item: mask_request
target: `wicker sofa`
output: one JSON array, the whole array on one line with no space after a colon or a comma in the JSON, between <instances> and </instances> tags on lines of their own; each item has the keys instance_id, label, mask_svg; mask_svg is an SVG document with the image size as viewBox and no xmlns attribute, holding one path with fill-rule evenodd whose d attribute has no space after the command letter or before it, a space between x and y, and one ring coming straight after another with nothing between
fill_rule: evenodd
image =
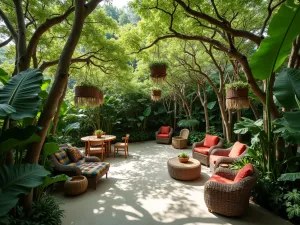
<instances>
[{"instance_id":1,"label":"wicker sofa","mask_svg":"<svg viewBox=\"0 0 300 225\"><path fill-rule=\"evenodd\" d=\"M111 165L107 162L101 162L99 158L94 156L90 157L85 157L79 161L75 163L76 162L72 162L68 164L61 164L55 155L55 154L49 156L50 159L54 167L54 172L57 174L65 174L71 177L74 176L82 175L86 177L87 177L88 181L90 187L94 188L96 191L97 184L100 178L105 174L107 179L107 174ZM66 145L60 145L59 151L64 151L68 146Z\"/></svg>"},{"instance_id":2,"label":"wicker sofa","mask_svg":"<svg viewBox=\"0 0 300 225\"><path fill-rule=\"evenodd\" d=\"M172 140L173 130L173 128L169 126L162 126L162 128L161 126L157 132L155 132L156 142L157 143L166 144L170 144ZM168 132L163 132L167 130L168 130Z\"/></svg>"},{"instance_id":3,"label":"wicker sofa","mask_svg":"<svg viewBox=\"0 0 300 225\"><path fill-rule=\"evenodd\" d=\"M240 159L246 155L248 150L248 148L246 145L239 142L237 142L231 147L226 149L216 148L211 152L210 157L210 169L213 173L221 164L231 164L235 161Z\"/></svg>"},{"instance_id":4,"label":"wicker sofa","mask_svg":"<svg viewBox=\"0 0 300 225\"><path fill-rule=\"evenodd\" d=\"M200 142L195 142L192 147L192 154L193 158L197 159L200 163L205 165L208 166L209 166L210 160L210 155L212 151L216 148L222 148L223 146L224 141L222 138L218 137L218 141L217 144L209 147L205 147L204 145L205 139L204 139Z\"/></svg>"},{"instance_id":5,"label":"wicker sofa","mask_svg":"<svg viewBox=\"0 0 300 225\"><path fill-rule=\"evenodd\" d=\"M237 175L239 171L235 170L231 170L227 168L218 168L213 176L216 175L220 177L224 180L230 181L228 182L218 182L213 179L211 179L205 183L204 190L204 199L207 207L210 212L215 212L227 216L241 216L245 214L249 206L249 200L251 192L257 181L258 171L254 168L253 174L244 178L238 182L234 182L234 180Z\"/></svg>"}]
</instances>

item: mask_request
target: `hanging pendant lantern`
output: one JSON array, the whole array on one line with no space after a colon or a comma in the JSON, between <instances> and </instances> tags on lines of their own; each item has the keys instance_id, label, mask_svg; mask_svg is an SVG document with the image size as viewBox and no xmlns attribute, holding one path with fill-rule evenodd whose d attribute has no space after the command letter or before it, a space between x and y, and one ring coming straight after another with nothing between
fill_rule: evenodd
<instances>
[{"instance_id":1,"label":"hanging pendant lantern","mask_svg":"<svg viewBox=\"0 0 300 225\"><path fill-rule=\"evenodd\" d=\"M75 105L78 106L89 106L94 107L98 106L104 102L103 97L103 92L98 90L98 88L94 86L76 86L75 89L75 99L74 97Z\"/></svg>"},{"instance_id":2,"label":"hanging pendant lantern","mask_svg":"<svg viewBox=\"0 0 300 225\"><path fill-rule=\"evenodd\" d=\"M167 64L163 62L154 62L150 64L150 76L154 83L160 83L165 80L167 74L166 72L167 68Z\"/></svg>"},{"instance_id":3,"label":"hanging pendant lantern","mask_svg":"<svg viewBox=\"0 0 300 225\"><path fill-rule=\"evenodd\" d=\"M238 86L237 83L229 84L226 88L226 107L229 109L245 109L249 108L250 104L250 102L248 96L248 86L245 86L245 84L241 85L241 82L238 84L242 86Z\"/></svg>"},{"instance_id":4,"label":"hanging pendant lantern","mask_svg":"<svg viewBox=\"0 0 300 225\"><path fill-rule=\"evenodd\" d=\"M154 101L159 101L161 98L161 90L152 90L151 100L152 99Z\"/></svg>"}]
</instances>

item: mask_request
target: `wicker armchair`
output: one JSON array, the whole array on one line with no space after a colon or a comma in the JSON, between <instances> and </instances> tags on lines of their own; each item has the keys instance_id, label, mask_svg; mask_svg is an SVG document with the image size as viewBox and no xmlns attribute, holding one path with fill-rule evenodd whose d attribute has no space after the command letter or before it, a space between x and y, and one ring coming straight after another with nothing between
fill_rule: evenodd
<instances>
[{"instance_id":1,"label":"wicker armchair","mask_svg":"<svg viewBox=\"0 0 300 225\"><path fill-rule=\"evenodd\" d=\"M172 139L173 132L173 128L171 127L169 127L169 132L168 134L164 134L160 133L162 132L162 128L161 126L157 132L155 132L156 142L156 143L169 144L171 143Z\"/></svg>"},{"instance_id":2,"label":"wicker armchair","mask_svg":"<svg viewBox=\"0 0 300 225\"><path fill-rule=\"evenodd\" d=\"M239 155L235 157L231 157L230 154L234 146L231 147L226 149L222 149L216 148L211 152L210 159L210 169L213 173L221 164L231 164L235 161L240 159L246 155L248 150L248 148L245 144L245 149L242 154Z\"/></svg>"},{"instance_id":3,"label":"wicker armchair","mask_svg":"<svg viewBox=\"0 0 300 225\"><path fill-rule=\"evenodd\" d=\"M224 141L225 140L219 137L219 141L218 141L217 145L211 146L208 151L207 154L205 154L195 151L195 148L204 147L204 143L205 139L204 139L200 142L195 142L192 147L192 154L193 158L197 159L200 163L205 165L208 166L209 166L210 160L209 160L211 152L216 148L220 148L223 147Z\"/></svg>"},{"instance_id":4,"label":"wicker armchair","mask_svg":"<svg viewBox=\"0 0 300 225\"><path fill-rule=\"evenodd\" d=\"M204 190L204 199L207 207L210 212L215 212L227 216L240 216L244 214L247 210L249 206L249 200L251 192L257 181L258 171L254 168L253 174L237 182L231 184L227 184L209 180L205 183ZM238 172L227 168L218 168L215 173L216 174L229 180L233 181Z\"/></svg>"},{"instance_id":5,"label":"wicker armchair","mask_svg":"<svg viewBox=\"0 0 300 225\"><path fill-rule=\"evenodd\" d=\"M189 130L187 129L182 129L180 132L180 136L173 137L172 140L172 146L177 149L182 149L187 147L188 143Z\"/></svg>"}]
</instances>

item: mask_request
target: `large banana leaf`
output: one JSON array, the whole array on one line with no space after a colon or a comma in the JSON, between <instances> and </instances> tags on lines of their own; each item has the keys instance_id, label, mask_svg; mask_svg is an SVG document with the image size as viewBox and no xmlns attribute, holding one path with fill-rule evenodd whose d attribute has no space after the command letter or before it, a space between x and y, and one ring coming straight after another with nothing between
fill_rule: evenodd
<instances>
[{"instance_id":1,"label":"large banana leaf","mask_svg":"<svg viewBox=\"0 0 300 225\"><path fill-rule=\"evenodd\" d=\"M300 99L300 69L286 68L279 75L276 79L273 92L281 106L282 106L288 110L298 108L298 105L296 99Z\"/></svg>"},{"instance_id":2,"label":"large banana leaf","mask_svg":"<svg viewBox=\"0 0 300 225\"><path fill-rule=\"evenodd\" d=\"M21 164L19 165L1 165L0 168L0 217L6 215L17 203L19 199L19 194L28 194L32 188L36 187L43 183L44 179L50 172L46 170L41 166L36 164Z\"/></svg>"},{"instance_id":3,"label":"large banana leaf","mask_svg":"<svg viewBox=\"0 0 300 225\"><path fill-rule=\"evenodd\" d=\"M299 25L300 23L300 4L296 4L294 0L287 0L286 3L282 4L280 8L276 14L272 18L268 30L268 37L265 38L260 45L259 49L255 52L251 58L250 64L254 77L258 79L266 79L270 77L271 73L276 71L282 64L286 58L289 54L292 47L292 44L295 39L300 33Z\"/></svg>"},{"instance_id":4,"label":"large banana leaf","mask_svg":"<svg viewBox=\"0 0 300 225\"><path fill-rule=\"evenodd\" d=\"M16 112L16 110L11 106L7 104L0 104L0 119L3 119L11 114Z\"/></svg>"},{"instance_id":5,"label":"large banana leaf","mask_svg":"<svg viewBox=\"0 0 300 225\"><path fill-rule=\"evenodd\" d=\"M38 107L40 103L40 99L38 95L41 90L41 88L43 77L41 73L38 69L28 69L22 72L17 75L12 77L4 86L4 87L0 89L0 104L6 104L12 106L16 111L9 116L14 120L19 120L28 117L35 117L38 110Z\"/></svg>"},{"instance_id":6,"label":"large banana leaf","mask_svg":"<svg viewBox=\"0 0 300 225\"><path fill-rule=\"evenodd\" d=\"M38 129L38 127L31 125L24 128L15 127L7 130L0 136L0 155L11 149L18 147L21 147L34 142L38 142L41 138L35 133Z\"/></svg>"}]
</instances>

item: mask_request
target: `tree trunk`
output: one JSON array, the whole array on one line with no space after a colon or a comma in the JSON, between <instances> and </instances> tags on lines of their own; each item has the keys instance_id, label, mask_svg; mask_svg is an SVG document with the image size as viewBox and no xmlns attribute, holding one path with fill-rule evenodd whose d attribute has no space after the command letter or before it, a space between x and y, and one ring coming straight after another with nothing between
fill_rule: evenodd
<instances>
[{"instance_id":1,"label":"tree trunk","mask_svg":"<svg viewBox=\"0 0 300 225\"><path fill-rule=\"evenodd\" d=\"M51 134L54 136L56 136L56 132L58 121L59 121L60 109L66 94L68 83L67 83L64 88L63 94L62 95L59 100L56 111L53 121L53 125L51 130Z\"/></svg>"},{"instance_id":2,"label":"tree trunk","mask_svg":"<svg viewBox=\"0 0 300 225\"><path fill-rule=\"evenodd\" d=\"M238 123L241 119L241 110L237 110L237 121ZM241 134L238 134L237 137L238 141L241 142Z\"/></svg>"},{"instance_id":3,"label":"tree trunk","mask_svg":"<svg viewBox=\"0 0 300 225\"><path fill-rule=\"evenodd\" d=\"M174 132L175 132L177 123L177 108L176 95L174 97L174 119L173 123L174 121L173 125L174 123L173 128Z\"/></svg>"}]
</instances>

